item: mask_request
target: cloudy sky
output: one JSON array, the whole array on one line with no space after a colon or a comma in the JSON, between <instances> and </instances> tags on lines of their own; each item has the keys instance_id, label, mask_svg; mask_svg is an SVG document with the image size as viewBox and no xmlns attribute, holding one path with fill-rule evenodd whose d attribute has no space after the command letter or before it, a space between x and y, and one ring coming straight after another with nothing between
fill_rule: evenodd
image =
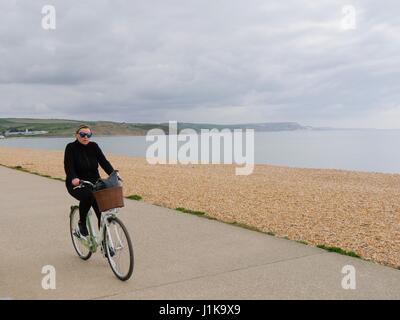
<instances>
[{"instance_id":1,"label":"cloudy sky","mask_svg":"<svg viewBox=\"0 0 400 320\"><path fill-rule=\"evenodd\" d=\"M400 4L397 0L385 0L384 4L371 0L290 0L280 1L258 0L162 0L155 1L109 0L64 1L55 0L9 0L0 2L0 117L22 117L65 118L85 120L109 120L133 122L161 122L171 120L192 122L227 123L292 121L306 125L344 127L400 128L400 20L398 16ZM56 8L56 30L42 29L42 7L49 4ZM346 4L355 7L356 29L345 29L346 15L342 10Z\"/></svg>"}]
</instances>

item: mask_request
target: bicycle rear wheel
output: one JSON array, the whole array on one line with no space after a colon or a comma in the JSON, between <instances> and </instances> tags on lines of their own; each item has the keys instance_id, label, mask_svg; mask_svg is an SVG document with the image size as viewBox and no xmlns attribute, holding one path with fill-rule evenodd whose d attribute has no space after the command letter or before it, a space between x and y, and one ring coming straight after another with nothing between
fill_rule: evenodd
<instances>
[{"instance_id":1,"label":"bicycle rear wheel","mask_svg":"<svg viewBox=\"0 0 400 320\"><path fill-rule=\"evenodd\" d=\"M134 255L133 248L129 234L125 226L122 221L117 218L110 218L108 226L104 230L104 235L106 255L111 268L113 272L120 280L124 281L128 280L131 276L133 271L134 265Z\"/></svg>"},{"instance_id":2,"label":"bicycle rear wheel","mask_svg":"<svg viewBox=\"0 0 400 320\"><path fill-rule=\"evenodd\" d=\"M89 248L85 246L76 234L76 231L80 229L78 229L79 213L79 207L75 206L71 208L70 219L70 232L73 245L75 250L80 258L84 260L88 260L91 257L92 253Z\"/></svg>"}]
</instances>

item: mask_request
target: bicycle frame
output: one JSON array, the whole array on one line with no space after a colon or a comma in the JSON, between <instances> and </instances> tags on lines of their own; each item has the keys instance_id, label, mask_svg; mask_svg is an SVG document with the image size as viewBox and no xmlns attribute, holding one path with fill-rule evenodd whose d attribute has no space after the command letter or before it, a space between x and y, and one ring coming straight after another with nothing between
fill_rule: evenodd
<instances>
[{"instance_id":1,"label":"bicycle frame","mask_svg":"<svg viewBox=\"0 0 400 320\"><path fill-rule=\"evenodd\" d=\"M95 253L98 247L102 245L104 232L105 227L111 243L109 243L110 248L114 249L114 245L112 242L112 238L110 234L110 231L108 227L109 223L107 219L116 217L119 211L119 208L115 208L101 213L99 236L94 229L91 223L90 218L92 215L92 209L90 209L87 215L86 222L88 230L88 236L84 238L78 238L78 240L82 242L84 246L88 248L91 252ZM103 256L105 253L103 251Z\"/></svg>"}]
</instances>

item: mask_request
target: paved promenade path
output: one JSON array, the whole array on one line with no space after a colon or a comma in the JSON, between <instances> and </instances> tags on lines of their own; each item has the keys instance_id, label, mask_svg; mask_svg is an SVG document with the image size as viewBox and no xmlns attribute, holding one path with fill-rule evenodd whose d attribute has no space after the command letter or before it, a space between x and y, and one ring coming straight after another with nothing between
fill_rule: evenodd
<instances>
[{"instance_id":1,"label":"paved promenade path","mask_svg":"<svg viewBox=\"0 0 400 320\"><path fill-rule=\"evenodd\" d=\"M120 216L128 228L133 239L135 254L135 268L132 278L126 282L119 281L113 274L106 260L98 252L87 261L80 260L73 249L69 233L69 207L77 202L67 193L63 182L58 181L10 169L0 166L0 299L400 299L400 270L329 252L323 250L215 221L140 202L128 200ZM51 265L56 268L56 290L44 290L41 285L43 277L42 266ZM347 265L354 266L356 273L356 290L346 290L342 289L342 268Z\"/></svg>"}]
</instances>

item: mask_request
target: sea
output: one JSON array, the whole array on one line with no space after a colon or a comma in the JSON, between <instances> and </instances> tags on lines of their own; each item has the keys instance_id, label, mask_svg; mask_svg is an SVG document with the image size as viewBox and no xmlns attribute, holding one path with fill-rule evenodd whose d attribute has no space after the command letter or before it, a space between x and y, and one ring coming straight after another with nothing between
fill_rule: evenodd
<instances>
[{"instance_id":1,"label":"sea","mask_svg":"<svg viewBox=\"0 0 400 320\"><path fill-rule=\"evenodd\" d=\"M400 173L400 130L365 130L310 130L263 132L255 132L254 141L254 163L259 164L268 164L284 166L308 168L324 168L363 171L369 172ZM146 140L146 136L97 136L93 135L92 140L98 143L105 154L115 154L146 157L146 151L154 142ZM67 143L75 139L71 134L71 138L45 137L17 137L0 139L0 146L23 147L51 150L64 150ZM247 151L244 145L243 155ZM223 144L219 147L223 148Z\"/></svg>"}]
</instances>

